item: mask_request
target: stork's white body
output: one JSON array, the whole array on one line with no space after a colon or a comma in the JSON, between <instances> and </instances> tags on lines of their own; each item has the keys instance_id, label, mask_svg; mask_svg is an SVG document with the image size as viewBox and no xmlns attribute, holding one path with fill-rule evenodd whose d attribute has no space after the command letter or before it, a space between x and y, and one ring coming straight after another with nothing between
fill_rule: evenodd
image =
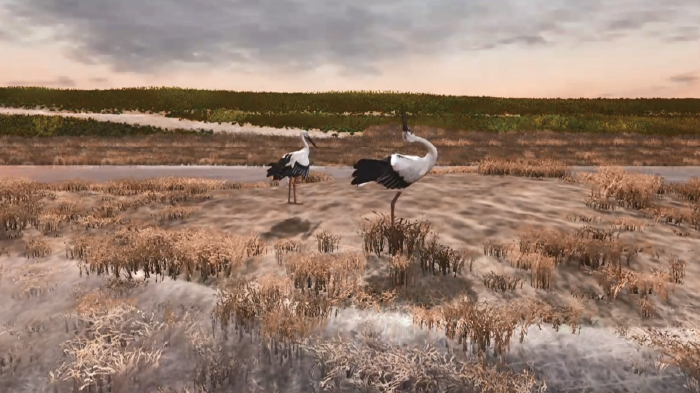
<instances>
[{"instance_id":1,"label":"stork's white body","mask_svg":"<svg viewBox=\"0 0 700 393\"><path fill-rule=\"evenodd\" d=\"M426 175L435 165L437 157L437 151L434 156L427 155L423 157L407 155L403 155L396 153L391 155L391 167L408 183L415 183Z\"/></svg>"},{"instance_id":2,"label":"stork's white body","mask_svg":"<svg viewBox=\"0 0 700 393\"><path fill-rule=\"evenodd\" d=\"M309 157L310 153L310 149L305 139L302 136L302 140L304 144L304 148L300 150L285 154L285 157L289 156L289 162L285 165L293 168L297 164L298 164L304 167L309 167L310 161Z\"/></svg>"}]
</instances>

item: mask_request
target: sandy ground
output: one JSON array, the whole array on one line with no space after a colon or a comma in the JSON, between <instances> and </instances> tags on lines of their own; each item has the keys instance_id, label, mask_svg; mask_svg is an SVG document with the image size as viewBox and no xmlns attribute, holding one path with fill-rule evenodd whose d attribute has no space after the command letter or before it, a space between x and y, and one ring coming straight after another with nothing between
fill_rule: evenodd
<instances>
[{"instance_id":1,"label":"sandy ground","mask_svg":"<svg viewBox=\"0 0 700 393\"><path fill-rule=\"evenodd\" d=\"M26 177L43 182L55 182L72 179L79 179L95 181L105 181L130 177L136 178L166 177L170 176L179 177L205 178L244 182L265 181L266 168L253 166L103 166L37 166L25 165L23 166L0 166L0 177ZM629 172L652 174L662 176L668 182L683 182L695 177L700 177L700 167L695 166L677 167L652 166L638 167L622 167ZM335 179L349 179L353 171L352 167L338 166L313 166L312 170L329 172ZM597 168L586 166L573 167L574 172L594 172Z\"/></svg>"},{"instance_id":2,"label":"sandy ground","mask_svg":"<svg viewBox=\"0 0 700 393\"><path fill-rule=\"evenodd\" d=\"M76 113L64 111L52 111L40 109L29 109L0 107L0 114L14 114L60 116L88 119L89 118L100 121L106 121L138 125L158 127L171 130L179 129L194 130L210 130L216 132L241 133L250 133L264 135L287 135L304 131L297 128L282 129L270 127L259 127L248 124L242 126L237 124L227 123L215 123L165 117L164 115L133 112L127 112L120 114L86 113ZM311 136L319 139L332 137L332 133L325 133L317 129L313 129L308 131ZM338 137L349 137L349 133L338 133ZM356 136L362 133L355 133Z\"/></svg>"},{"instance_id":3,"label":"sandy ground","mask_svg":"<svg viewBox=\"0 0 700 393\"><path fill-rule=\"evenodd\" d=\"M700 245L696 231L688 237L676 237L665 225L657 225L640 232L627 233L622 236L656 248L665 255L676 254L688 261L686 283L676 288L667 304L657 304L657 316L647 321L640 319L634 305L623 299L607 303L580 303L595 315L593 324L574 336L566 326L558 332L548 328L530 330L523 344L514 343L509 361L516 367L528 362L547 377L549 392L681 392L684 379L672 366L661 372L649 365L653 358L649 351L617 336L612 328L616 323L677 329L700 326L700 267L695 253ZM440 232L443 243L453 247L465 247L479 251L486 240L511 241L529 225L569 229L581 226L564 219L568 213L592 213L582 202L589 190L584 186L549 180L537 180L507 177L485 177L470 174L430 176L406 191L397 204L397 216L409 219L428 218ZM298 186L298 196L303 205L286 205L286 187L218 192L213 200L200 203L201 211L176 226L205 226L245 234L255 231L270 243L285 238L302 240L315 248L314 234L325 229L341 236L341 250L359 250L358 219L372 215L373 211L387 212L392 193L374 185L356 189L343 181ZM33 393L53 391L44 379L60 355L59 344L67 338L61 313L75 305L70 293L75 286L96 287L100 280L95 276L79 277L75 263L64 258L63 238L57 238L53 255L30 261L21 256L23 251L17 242L2 242L11 247L12 257L1 256L0 263L6 267L0 283L0 298L4 299L0 317L7 329L29 336L28 325L36 330L28 344L16 335L0 337L0 344L22 347L34 355L33 360L21 364L9 391ZM418 345L428 341L445 341L443 334L422 331L412 324L409 315L401 311L378 313L371 311L345 310L331 320L325 331L328 336L356 331L368 320L380 330L383 338L399 344ZM169 303L185 306L208 326L209 314L215 302L215 289L206 284L167 279L134 291L142 309ZM510 265L482 255L476 261L473 272L460 277L423 277L419 286L451 297L468 293L487 300L508 297L485 289L478 275L490 270L514 272ZM166 352L159 368L139 381L141 388L153 387L154 381L176 380L189 371L190 358L184 345L173 341ZM596 286L595 281L575 269L562 269L556 275L554 293L537 292L526 284L517 296L538 296L572 302L568 292L575 285ZM15 281L27 265L49 269L46 281L56 285L48 295L35 297L16 296L19 286ZM274 255L263 257L247 274L256 276L277 267ZM599 214L604 222L635 214L623 211ZM305 391L295 383L278 380L281 391ZM634 270L647 270L662 262L643 259ZM148 215L141 208L126 217L138 221ZM637 365L645 365L642 375L634 372Z\"/></svg>"}]
</instances>

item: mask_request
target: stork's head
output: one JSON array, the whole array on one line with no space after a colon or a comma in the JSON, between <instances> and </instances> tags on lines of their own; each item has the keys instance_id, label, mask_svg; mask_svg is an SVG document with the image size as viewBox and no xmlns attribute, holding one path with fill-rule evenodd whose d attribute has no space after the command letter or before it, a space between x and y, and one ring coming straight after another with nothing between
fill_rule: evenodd
<instances>
[{"instance_id":1,"label":"stork's head","mask_svg":"<svg viewBox=\"0 0 700 393\"><path fill-rule=\"evenodd\" d=\"M402 136L404 140L409 142L413 142L415 141L414 134L412 133L408 127L405 112L402 105L401 107L401 114L402 122L403 134Z\"/></svg>"},{"instance_id":2,"label":"stork's head","mask_svg":"<svg viewBox=\"0 0 700 393\"><path fill-rule=\"evenodd\" d=\"M316 148L317 148L316 144L315 143L311 138L308 132L309 131L303 131L302 135L305 140L309 142Z\"/></svg>"}]
</instances>

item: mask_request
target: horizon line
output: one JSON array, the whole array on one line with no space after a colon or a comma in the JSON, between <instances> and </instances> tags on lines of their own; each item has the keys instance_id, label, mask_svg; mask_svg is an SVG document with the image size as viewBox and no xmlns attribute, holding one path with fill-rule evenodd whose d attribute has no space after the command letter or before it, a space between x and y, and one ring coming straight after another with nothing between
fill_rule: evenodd
<instances>
[{"instance_id":1,"label":"horizon line","mask_svg":"<svg viewBox=\"0 0 700 393\"><path fill-rule=\"evenodd\" d=\"M673 97L669 98L657 97L621 97L617 98L609 97L596 97L592 98L580 97L554 97L546 98L506 96L476 96L464 95L442 94L418 92L406 91L382 90L339 90L317 91L306 91L286 92L262 90L263 91L243 90L211 89L203 89L187 87L173 86L139 86L86 89L67 87L54 87L40 86L18 85L10 85L8 86L0 86L0 89L36 89L70 91L104 91L127 90L145 90L172 89L200 91L264 94L306 94L310 95L317 94L340 94L363 93L376 94L419 95L441 97L476 98L515 99L544 100L700 100L700 97Z\"/></svg>"}]
</instances>

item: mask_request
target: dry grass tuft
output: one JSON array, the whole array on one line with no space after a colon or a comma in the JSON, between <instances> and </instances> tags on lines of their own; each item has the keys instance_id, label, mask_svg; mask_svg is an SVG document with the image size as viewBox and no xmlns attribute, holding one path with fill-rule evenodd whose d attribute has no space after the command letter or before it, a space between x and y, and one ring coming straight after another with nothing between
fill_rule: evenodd
<instances>
[{"instance_id":1,"label":"dry grass tuft","mask_svg":"<svg viewBox=\"0 0 700 393\"><path fill-rule=\"evenodd\" d=\"M629 219L616 219L611 224L613 231L621 232L624 231L641 231L645 229L645 223L639 220Z\"/></svg>"},{"instance_id":2,"label":"dry grass tuft","mask_svg":"<svg viewBox=\"0 0 700 393\"><path fill-rule=\"evenodd\" d=\"M304 251L304 246L302 242L294 240L283 239L277 242L274 246L274 248L276 259L279 265L282 265L283 261L284 255L288 253L298 253Z\"/></svg>"},{"instance_id":3,"label":"dry grass tuft","mask_svg":"<svg viewBox=\"0 0 700 393\"><path fill-rule=\"evenodd\" d=\"M423 246L430 231L431 224L427 221L423 220L417 221L409 221L398 217L392 226L390 217L384 214L378 214L374 221L367 218L360 224L360 235L363 240L363 249L366 255L373 253L380 257L382 253L387 253L392 256L403 254L408 256L412 256L414 252Z\"/></svg>"},{"instance_id":4,"label":"dry grass tuft","mask_svg":"<svg viewBox=\"0 0 700 393\"><path fill-rule=\"evenodd\" d=\"M490 289L496 291L500 290L502 292L510 291L512 292L519 287L519 283L521 288L524 281L523 279L512 275L506 274L498 274L492 271L482 275L482 280L485 286Z\"/></svg>"},{"instance_id":5,"label":"dry grass tuft","mask_svg":"<svg viewBox=\"0 0 700 393\"><path fill-rule=\"evenodd\" d=\"M675 194L679 198L691 202L700 202L700 178L695 177L684 183L674 183L667 185L668 192Z\"/></svg>"},{"instance_id":6,"label":"dry grass tuft","mask_svg":"<svg viewBox=\"0 0 700 393\"><path fill-rule=\"evenodd\" d=\"M435 346L427 344L419 348L403 347L382 342L372 328L364 327L354 341L338 338L331 341L304 345L304 349L315 357L316 372L320 372L322 390L327 391L351 391L414 392L442 391L450 392L464 391L484 393L517 392L532 392L541 384L529 370L517 373L504 366L489 366L479 359L463 359L447 354L442 354Z\"/></svg>"},{"instance_id":7,"label":"dry grass tuft","mask_svg":"<svg viewBox=\"0 0 700 393\"><path fill-rule=\"evenodd\" d=\"M566 219L566 220L574 222L582 222L592 224L596 223L600 221L600 217L591 215L582 214L570 213L572 214L567 214Z\"/></svg>"},{"instance_id":8,"label":"dry grass tuft","mask_svg":"<svg viewBox=\"0 0 700 393\"><path fill-rule=\"evenodd\" d=\"M644 210L649 217L653 218L655 223L660 223L671 225L675 225L677 226L689 221L692 223L694 213L692 209L677 208L669 207L650 207Z\"/></svg>"},{"instance_id":9,"label":"dry grass tuft","mask_svg":"<svg viewBox=\"0 0 700 393\"><path fill-rule=\"evenodd\" d=\"M182 220L190 217L191 215L200 210L198 207L169 206L168 206L167 205L163 211L151 215L160 220Z\"/></svg>"},{"instance_id":10,"label":"dry grass tuft","mask_svg":"<svg viewBox=\"0 0 700 393\"><path fill-rule=\"evenodd\" d=\"M635 251L627 248L608 232L583 229L579 229L571 233L548 230L529 230L518 238L519 255L534 253L553 258L556 264L567 263L572 263L593 269L597 269L605 265L618 265L624 256L629 264L635 255Z\"/></svg>"},{"instance_id":11,"label":"dry grass tuft","mask_svg":"<svg viewBox=\"0 0 700 393\"><path fill-rule=\"evenodd\" d=\"M638 210L650 207L655 199L662 194L665 188L662 177L644 174L630 173L619 167L600 167L597 173L593 174L589 178L593 185L587 205L588 207L604 210L614 210L613 205L608 201L613 200L618 206Z\"/></svg>"},{"instance_id":12,"label":"dry grass tuft","mask_svg":"<svg viewBox=\"0 0 700 393\"><path fill-rule=\"evenodd\" d=\"M365 257L360 253L355 252L331 253L304 253L292 254L284 260L287 273L292 279L295 287L303 291L312 290L317 297L320 293L328 293L331 298L338 297L345 293L350 293L358 288L360 278L366 263Z\"/></svg>"},{"instance_id":13,"label":"dry grass tuft","mask_svg":"<svg viewBox=\"0 0 700 393\"><path fill-rule=\"evenodd\" d=\"M41 236L40 236L30 238L28 241L25 241L25 254L26 258L40 258L49 256L51 253L51 247L47 239Z\"/></svg>"},{"instance_id":14,"label":"dry grass tuft","mask_svg":"<svg viewBox=\"0 0 700 393\"><path fill-rule=\"evenodd\" d=\"M318 252L323 253L330 253L334 252L338 250L339 244L341 238L339 235L335 235L327 231L324 230L316 235L318 250Z\"/></svg>"},{"instance_id":15,"label":"dry grass tuft","mask_svg":"<svg viewBox=\"0 0 700 393\"><path fill-rule=\"evenodd\" d=\"M674 255L668 260L669 268L669 275L671 283L679 284L683 284L685 276L685 271L686 261L681 260L678 256Z\"/></svg>"},{"instance_id":16,"label":"dry grass tuft","mask_svg":"<svg viewBox=\"0 0 700 393\"><path fill-rule=\"evenodd\" d=\"M392 285L399 287L403 286L405 287L413 284L415 278L412 264L410 259L404 255L397 255L392 257L390 265L390 278Z\"/></svg>"},{"instance_id":17,"label":"dry grass tuft","mask_svg":"<svg viewBox=\"0 0 700 393\"><path fill-rule=\"evenodd\" d=\"M550 290L552 286L553 278L556 265L556 261L553 257L537 252L521 252L518 250L510 256L512 266L526 271L530 271L531 275L531 284L533 288Z\"/></svg>"},{"instance_id":18,"label":"dry grass tuft","mask_svg":"<svg viewBox=\"0 0 700 393\"><path fill-rule=\"evenodd\" d=\"M61 231L70 220L69 216L55 212L43 212L38 217L38 221L39 225L38 229L45 235L57 237L59 236Z\"/></svg>"},{"instance_id":19,"label":"dry grass tuft","mask_svg":"<svg viewBox=\"0 0 700 393\"><path fill-rule=\"evenodd\" d=\"M437 234L432 234L430 238L419 246L410 257L418 262L423 272L429 272L433 274L440 273L443 275L451 274L455 276L461 273L470 253L466 250L456 250L439 243Z\"/></svg>"},{"instance_id":20,"label":"dry grass tuft","mask_svg":"<svg viewBox=\"0 0 700 393\"><path fill-rule=\"evenodd\" d=\"M536 289L543 289L548 290L552 289L552 285L554 273L555 263L554 258L548 257L540 256L533 263L531 271L531 285Z\"/></svg>"},{"instance_id":21,"label":"dry grass tuft","mask_svg":"<svg viewBox=\"0 0 700 393\"><path fill-rule=\"evenodd\" d=\"M13 278L13 283L17 284L21 290L21 292L17 294L13 294L13 297L23 296L27 298L38 296L45 296L49 293L54 291L58 284L55 280L55 275L57 271L56 267L48 266L35 265L24 268L19 276Z\"/></svg>"},{"instance_id":22,"label":"dry grass tuft","mask_svg":"<svg viewBox=\"0 0 700 393\"><path fill-rule=\"evenodd\" d=\"M513 245L508 245L490 240L485 243L483 247L483 251L484 255L491 257L498 258L498 259L505 258L509 253Z\"/></svg>"},{"instance_id":23,"label":"dry grass tuft","mask_svg":"<svg viewBox=\"0 0 700 393\"><path fill-rule=\"evenodd\" d=\"M429 173L437 175L448 174L467 174L478 173L478 166L449 166L447 167L433 168Z\"/></svg>"},{"instance_id":24,"label":"dry grass tuft","mask_svg":"<svg viewBox=\"0 0 700 393\"><path fill-rule=\"evenodd\" d=\"M694 392L700 391L700 345L698 332L694 332L695 337L663 330L652 328L646 328L641 332L632 332L627 336L640 345L649 346L660 352L660 363L663 365L672 365L678 367L685 376L687 380L686 387L689 391Z\"/></svg>"},{"instance_id":25,"label":"dry grass tuft","mask_svg":"<svg viewBox=\"0 0 700 393\"><path fill-rule=\"evenodd\" d=\"M651 318L654 313L656 309L653 300L648 297L648 295L643 295L637 299L636 302L640 311L640 315L644 318Z\"/></svg>"},{"instance_id":26,"label":"dry grass tuft","mask_svg":"<svg viewBox=\"0 0 700 393\"><path fill-rule=\"evenodd\" d=\"M66 328L71 321L75 336L62 344L63 356L60 366L50 372L49 377L52 382L63 381L71 381L78 390L111 391L114 387L116 377L124 375L133 370L157 366L163 351L152 338L163 327L163 323L156 321L153 316L140 310L130 301L110 299L98 293L90 293L83 296L78 305L75 313L66 315Z\"/></svg>"},{"instance_id":27,"label":"dry grass tuft","mask_svg":"<svg viewBox=\"0 0 700 393\"><path fill-rule=\"evenodd\" d=\"M666 272L653 271L652 273L639 273L624 269L611 267L606 267L598 271L598 276L599 282L608 297L612 299L616 299L624 288L628 295L638 295L637 302L641 316L645 318L651 317L655 309L651 295L655 294L662 301L667 301L669 294L669 287L670 275Z\"/></svg>"},{"instance_id":28,"label":"dry grass tuft","mask_svg":"<svg viewBox=\"0 0 700 393\"><path fill-rule=\"evenodd\" d=\"M264 250L264 244L255 236L237 236L226 233L214 232L199 228L189 228L181 230L168 230L155 227L142 228L120 228L110 237L103 238L87 237L79 237L67 244L67 253L80 260L79 266L81 274L94 272L99 275L112 273L116 278L125 273L130 279L138 271L143 271L146 278L156 274L162 278L166 275L174 279L183 274L190 281L194 273L198 272L203 280L222 274L227 278L249 258L261 254Z\"/></svg>"},{"instance_id":29,"label":"dry grass tuft","mask_svg":"<svg viewBox=\"0 0 700 393\"><path fill-rule=\"evenodd\" d=\"M301 343L325 324L332 311L331 301L326 296L315 296L311 293L305 293L293 290L292 281L287 277L268 275L256 283L245 280L238 280L233 286L219 292L217 304L213 312L214 320L218 322L225 333L226 327L232 324L239 334L259 331L264 344L276 353L280 352L282 358L288 358L297 353ZM324 254L325 258L333 255Z\"/></svg>"},{"instance_id":30,"label":"dry grass tuft","mask_svg":"<svg viewBox=\"0 0 700 393\"><path fill-rule=\"evenodd\" d=\"M526 177L539 178L570 178L572 175L572 170L570 166L561 161L548 159L536 160L522 160L524 159L509 160L493 158L486 158L479 163L477 171L481 175L505 175Z\"/></svg>"},{"instance_id":31,"label":"dry grass tuft","mask_svg":"<svg viewBox=\"0 0 700 393\"><path fill-rule=\"evenodd\" d=\"M496 355L503 355L509 351L511 339L517 328L520 328L520 342L524 339L528 327L532 325L549 324L557 330L562 325L569 325L574 333L580 324L582 310L578 309L557 307L539 300L527 299L519 299L510 301L506 303L491 303L475 300L469 297L465 297L447 305L434 309L427 309L418 307L413 309L413 322L423 328L442 330L449 339L457 339L463 350L475 353L485 353L491 347Z\"/></svg>"},{"instance_id":32,"label":"dry grass tuft","mask_svg":"<svg viewBox=\"0 0 700 393\"><path fill-rule=\"evenodd\" d=\"M259 256L267 253L268 247L267 243L260 238L259 234L252 233L248 236L244 237L245 243L245 253L248 258Z\"/></svg>"},{"instance_id":33,"label":"dry grass tuft","mask_svg":"<svg viewBox=\"0 0 700 393\"><path fill-rule=\"evenodd\" d=\"M302 178L301 181L302 184L324 182L333 181L334 179L329 173L322 171L310 171L308 176L306 178Z\"/></svg>"}]
</instances>

